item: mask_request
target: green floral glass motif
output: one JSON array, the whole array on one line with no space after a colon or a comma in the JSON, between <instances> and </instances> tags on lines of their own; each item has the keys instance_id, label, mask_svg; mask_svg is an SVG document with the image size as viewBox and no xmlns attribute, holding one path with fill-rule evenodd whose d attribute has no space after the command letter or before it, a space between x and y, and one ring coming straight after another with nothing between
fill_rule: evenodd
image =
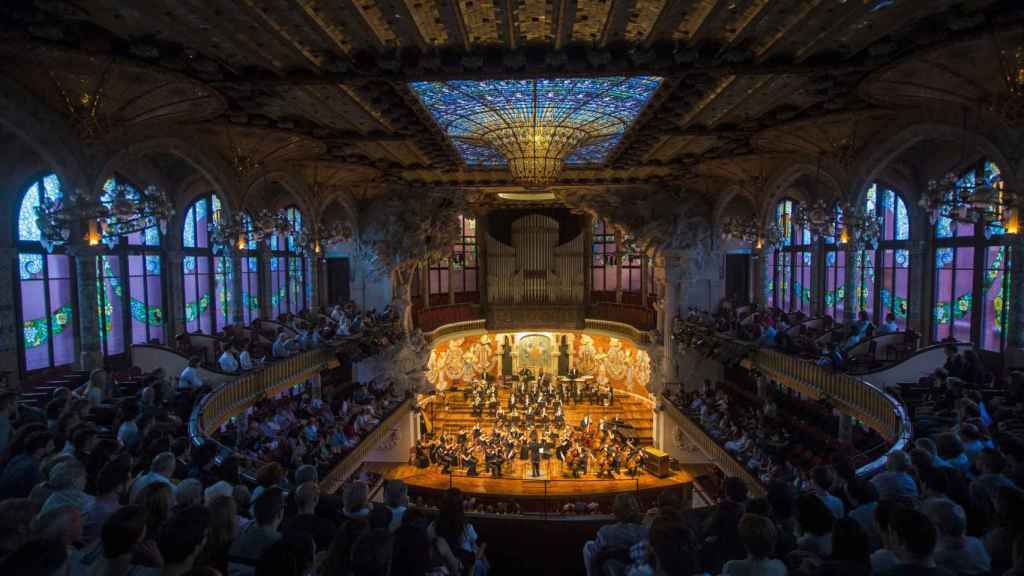
<instances>
[{"instance_id":1,"label":"green floral glass motif","mask_svg":"<svg viewBox=\"0 0 1024 576\"><path fill-rule=\"evenodd\" d=\"M49 332L47 328L48 319L43 318L24 321L23 331L24 344L26 348L33 348L45 344L49 337ZM54 335L58 335L64 332L69 326L72 320L72 314L73 310L71 304L66 304L51 315L49 322Z\"/></svg>"}]
</instances>

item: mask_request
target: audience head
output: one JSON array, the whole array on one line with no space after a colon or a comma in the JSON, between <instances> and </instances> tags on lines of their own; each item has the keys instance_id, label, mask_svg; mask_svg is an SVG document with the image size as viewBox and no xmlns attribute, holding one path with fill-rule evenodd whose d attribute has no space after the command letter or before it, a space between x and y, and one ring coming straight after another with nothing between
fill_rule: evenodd
<instances>
[{"instance_id":1,"label":"audience head","mask_svg":"<svg viewBox=\"0 0 1024 576\"><path fill-rule=\"evenodd\" d=\"M355 481L345 486L343 494L344 508L346 513L351 514L359 514L367 507L368 501L368 486L365 482L359 481Z\"/></svg>"},{"instance_id":2,"label":"audience head","mask_svg":"<svg viewBox=\"0 0 1024 576\"><path fill-rule=\"evenodd\" d=\"M923 513L908 507L900 507L892 512L890 520L890 530L896 541L908 556L910 560L915 562L930 561L934 552L937 542L937 534L934 525L928 517Z\"/></svg>"},{"instance_id":3,"label":"audience head","mask_svg":"<svg viewBox=\"0 0 1024 576\"><path fill-rule=\"evenodd\" d=\"M613 513L617 521L623 523L634 523L639 522L641 513L639 504L634 495L627 493L616 494L613 504Z\"/></svg>"},{"instance_id":4,"label":"audience head","mask_svg":"<svg viewBox=\"0 0 1024 576\"><path fill-rule=\"evenodd\" d=\"M363 534L355 543L352 549L352 571L355 576L388 576L389 568L391 563L392 541L391 534L385 530L372 530Z\"/></svg>"},{"instance_id":5,"label":"audience head","mask_svg":"<svg viewBox=\"0 0 1024 576\"><path fill-rule=\"evenodd\" d=\"M29 540L30 530L32 521L39 511L39 506L34 502L26 498L14 498L0 501L0 557L16 549Z\"/></svg>"},{"instance_id":6,"label":"audience head","mask_svg":"<svg viewBox=\"0 0 1024 576\"><path fill-rule=\"evenodd\" d=\"M731 501L737 503L744 503L748 496L748 489L746 483L741 479L737 477L727 477L724 482L724 490L726 498Z\"/></svg>"},{"instance_id":7,"label":"audience head","mask_svg":"<svg viewBox=\"0 0 1024 576\"><path fill-rule=\"evenodd\" d=\"M813 468L811 472L812 481L817 489L826 491L830 491L835 481L834 473L831 467L823 465L818 465Z\"/></svg>"},{"instance_id":8,"label":"audience head","mask_svg":"<svg viewBox=\"0 0 1024 576\"><path fill-rule=\"evenodd\" d=\"M966 514L963 508L950 500L943 498L931 498L923 502L920 507L920 511L929 518L938 530L941 536L949 538L958 538L963 536L967 526Z\"/></svg>"},{"instance_id":9,"label":"audience head","mask_svg":"<svg viewBox=\"0 0 1024 576\"><path fill-rule=\"evenodd\" d=\"M384 490L384 495L385 503L390 507L395 508L406 505L408 500L406 483L400 480L394 479L385 481Z\"/></svg>"},{"instance_id":10,"label":"audience head","mask_svg":"<svg viewBox=\"0 0 1024 576\"><path fill-rule=\"evenodd\" d=\"M294 498L297 507L300 513L313 513L319 501L319 488L317 484L311 480L302 484L296 489Z\"/></svg>"},{"instance_id":11,"label":"audience head","mask_svg":"<svg viewBox=\"0 0 1024 576\"><path fill-rule=\"evenodd\" d=\"M301 465L295 472L295 482L297 486L308 482L318 482L318 473L316 467L311 465Z\"/></svg>"},{"instance_id":12,"label":"audience head","mask_svg":"<svg viewBox=\"0 0 1024 576\"><path fill-rule=\"evenodd\" d=\"M216 496L207 502L206 508L209 513L209 541L215 545L222 546L232 541L235 537L238 527L237 507L234 499L230 496Z\"/></svg>"},{"instance_id":13,"label":"audience head","mask_svg":"<svg viewBox=\"0 0 1024 576\"><path fill-rule=\"evenodd\" d=\"M906 472L911 469L911 462L909 456L905 451L899 450L894 450L888 453L886 462L887 470L895 472Z\"/></svg>"},{"instance_id":14,"label":"audience head","mask_svg":"<svg viewBox=\"0 0 1024 576\"><path fill-rule=\"evenodd\" d=\"M847 516L834 521L832 540L833 544L832 560L868 564L871 551L871 544L867 533L857 520Z\"/></svg>"},{"instance_id":15,"label":"audience head","mask_svg":"<svg viewBox=\"0 0 1024 576\"><path fill-rule=\"evenodd\" d=\"M741 542L751 558L762 559L770 557L773 553L777 537L775 525L769 518L760 515L747 513L740 518L738 530Z\"/></svg>"},{"instance_id":16,"label":"audience head","mask_svg":"<svg viewBox=\"0 0 1024 576\"><path fill-rule=\"evenodd\" d=\"M797 500L797 518L802 532L816 536L822 536L831 532L834 518L829 508L819 497L805 492Z\"/></svg>"},{"instance_id":17,"label":"audience head","mask_svg":"<svg viewBox=\"0 0 1024 576\"><path fill-rule=\"evenodd\" d=\"M165 565L175 565L190 568L205 544L207 539L209 523L209 515L205 507L195 506L180 511L165 524L161 531L157 540L157 544Z\"/></svg>"},{"instance_id":18,"label":"audience head","mask_svg":"<svg viewBox=\"0 0 1024 576\"><path fill-rule=\"evenodd\" d=\"M686 525L673 519L658 517L652 524L648 538L655 555L655 569L658 574L692 574L699 569L696 547L694 541L693 535Z\"/></svg>"},{"instance_id":19,"label":"audience head","mask_svg":"<svg viewBox=\"0 0 1024 576\"><path fill-rule=\"evenodd\" d=\"M260 526L277 529L283 519L284 507L283 497L281 489L275 486L266 490L255 499L253 503L253 509L255 520Z\"/></svg>"},{"instance_id":20,"label":"audience head","mask_svg":"<svg viewBox=\"0 0 1024 576\"><path fill-rule=\"evenodd\" d=\"M203 487L201 482L197 479L193 478L182 480L177 486L175 492L175 500L176 504L179 509L186 509L201 504L203 499Z\"/></svg>"},{"instance_id":21,"label":"audience head","mask_svg":"<svg viewBox=\"0 0 1024 576\"><path fill-rule=\"evenodd\" d=\"M154 457L150 467L151 472L159 474L167 478L173 476L176 466L176 458L172 452L161 452Z\"/></svg>"}]
</instances>

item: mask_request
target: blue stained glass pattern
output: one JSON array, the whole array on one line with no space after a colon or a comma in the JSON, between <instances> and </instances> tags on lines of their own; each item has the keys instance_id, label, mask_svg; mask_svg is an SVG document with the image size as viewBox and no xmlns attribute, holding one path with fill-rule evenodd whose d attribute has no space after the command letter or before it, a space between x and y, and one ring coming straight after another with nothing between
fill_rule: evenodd
<instances>
[{"instance_id":1,"label":"blue stained glass pattern","mask_svg":"<svg viewBox=\"0 0 1024 576\"><path fill-rule=\"evenodd\" d=\"M18 239L24 241L39 241L41 237L40 232L36 224L36 207L40 206L40 192L39 181L33 181L23 196L19 212L18 227ZM59 201L62 197L60 182L55 174L50 174L42 178L42 191L47 198L55 202Z\"/></svg>"},{"instance_id":2,"label":"blue stained glass pattern","mask_svg":"<svg viewBox=\"0 0 1024 576\"><path fill-rule=\"evenodd\" d=\"M183 243L185 247L195 247L195 206L202 204L201 202L195 204L188 211L185 218L183 236Z\"/></svg>"},{"instance_id":3,"label":"blue stained glass pattern","mask_svg":"<svg viewBox=\"0 0 1024 576\"><path fill-rule=\"evenodd\" d=\"M456 139L452 143L458 151L465 162L469 165L492 167L503 167L507 166L507 160L496 150L487 146L475 144L466 140Z\"/></svg>"},{"instance_id":4,"label":"blue stained glass pattern","mask_svg":"<svg viewBox=\"0 0 1024 576\"><path fill-rule=\"evenodd\" d=\"M570 164L587 164L603 162L616 141L632 123L661 83L661 77L631 77L581 78L429 82L411 82L410 86L441 128L455 143L465 162L470 165L501 166L496 158L497 152L487 153L478 148L491 148L487 135L496 128L512 125L537 124L571 126L586 132L586 141L565 161ZM469 142L473 147L459 146L459 141Z\"/></svg>"}]
</instances>

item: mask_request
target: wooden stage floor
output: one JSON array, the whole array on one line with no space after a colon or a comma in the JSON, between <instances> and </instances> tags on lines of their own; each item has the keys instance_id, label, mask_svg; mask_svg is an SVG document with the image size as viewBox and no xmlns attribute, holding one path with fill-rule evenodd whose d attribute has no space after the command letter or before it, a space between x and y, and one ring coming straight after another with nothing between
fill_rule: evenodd
<instances>
[{"instance_id":1,"label":"wooden stage floor","mask_svg":"<svg viewBox=\"0 0 1024 576\"><path fill-rule=\"evenodd\" d=\"M692 482L693 476L685 471L674 471L672 475L663 479L644 472L634 478L623 476L612 479L600 479L589 477L576 479L564 478L560 475L548 474L546 478L532 479L524 476L524 470L516 470L499 478L493 478L488 475L468 477L461 474L445 475L436 466L424 469L408 464L368 462L364 465L368 471L379 473L387 479L401 479L410 487L439 491L454 487L466 493L491 496L550 497L578 497L662 489ZM528 463L521 468L529 469Z\"/></svg>"}]
</instances>

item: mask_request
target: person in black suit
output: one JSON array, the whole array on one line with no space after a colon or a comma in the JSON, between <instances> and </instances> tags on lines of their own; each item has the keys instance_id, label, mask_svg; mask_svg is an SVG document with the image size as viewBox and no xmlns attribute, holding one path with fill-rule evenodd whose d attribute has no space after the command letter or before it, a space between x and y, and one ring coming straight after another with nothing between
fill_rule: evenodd
<instances>
[{"instance_id":1,"label":"person in black suit","mask_svg":"<svg viewBox=\"0 0 1024 576\"><path fill-rule=\"evenodd\" d=\"M531 466L531 475L535 478L540 476L541 445L536 439L532 439L529 445Z\"/></svg>"}]
</instances>

